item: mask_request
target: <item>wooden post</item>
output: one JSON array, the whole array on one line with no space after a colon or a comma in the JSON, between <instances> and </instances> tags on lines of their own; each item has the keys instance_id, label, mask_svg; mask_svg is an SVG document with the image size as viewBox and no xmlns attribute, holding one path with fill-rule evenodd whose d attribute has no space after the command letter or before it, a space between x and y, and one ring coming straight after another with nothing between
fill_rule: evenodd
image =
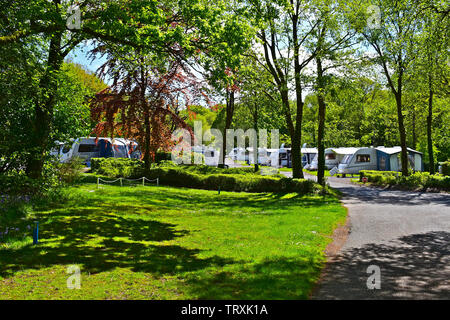
<instances>
[{"instance_id":1,"label":"wooden post","mask_svg":"<svg viewBox=\"0 0 450 320\"><path fill-rule=\"evenodd\" d=\"M142 186L145 186L145 177L143 177L142 180Z\"/></svg>"},{"instance_id":2,"label":"wooden post","mask_svg":"<svg viewBox=\"0 0 450 320\"><path fill-rule=\"evenodd\" d=\"M157 186L159 186L159 178L157 178Z\"/></svg>"},{"instance_id":3,"label":"wooden post","mask_svg":"<svg viewBox=\"0 0 450 320\"><path fill-rule=\"evenodd\" d=\"M123 182L121 177L120 179L120 183L121 187L123 186Z\"/></svg>"},{"instance_id":4,"label":"wooden post","mask_svg":"<svg viewBox=\"0 0 450 320\"><path fill-rule=\"evenodd\" d=\"M99 189L99 182L100 178L97 178L97 189Z\"/></svg>"}]
</instances>

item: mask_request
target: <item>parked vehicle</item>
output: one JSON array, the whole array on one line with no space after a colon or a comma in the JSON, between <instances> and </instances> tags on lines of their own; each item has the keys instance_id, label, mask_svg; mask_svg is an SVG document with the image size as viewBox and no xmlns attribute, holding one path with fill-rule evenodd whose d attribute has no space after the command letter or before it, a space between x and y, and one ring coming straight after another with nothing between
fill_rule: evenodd
<instances>
[{"instance_id":1,"label":"parked vehicle","mask_svg":"<svg viewBox=\"0 0 450 320\"><path fill-rule=\"evenodd\" d=\"M338 173L344 176L347 174L357 174L361 170L377 170L377 151L374 147L368 148L364 147L359 149L354 153L345 155L338 167Z\"/></svg>"},{"instance_id":2,"label":"parked vehicle","mask_svg":"<svg viewBox=\"0 0 450 320\"><path fill-rule=\"evenodd\" d=\"M313 160L318 153L317 148L314 148L302 147L301 151L302 155L302 164L303 168L308 170L310 167Z\"/></svg>"},{"instance_id":3,"label":"parked vehicle","mask_svg":"<svg viewBox=\"0 0 450 320\"><path fill-rule=\"evenodd\" d=\"M326 169L330 170L334 167L338 167L339 165L343 160L346 155L351 155L355 153L358 149L359 148L349 147L346 147L342 148L329 148L325 149L325 165ZM318 168L318 153L314 158L310 166L309 165L309 170L317 170Z\"/></svg>"},{"instance_id":4,"label":"parked vehicle","mask_svg":"<svg viewBox=\"0 0 450 320\"><path fill-rule=\"evenodd\" d=\"M193 150L193 152L202 154L204 156L205 164L205 165L212 166L217 166L219 162L220 156L220 151L212 147L201 145L203 146L194 146L192 150Z\"/></svg>"},{"instance_id":5,"label":"parked vehicle","mask_svg":"<svg viewBox=\"0 0 450 320\"><path fill-rule=\"evenodd\" d=\"M339 166L339 173L344 175L349 174L356 174L363 170L395 171L401 171L401 162L400 157L401 151L401 147L398 146L390 148L386 148L383 146L375 148L361 148L351 155L350 154L345 157ZM422 153L412 149L408 148L408 166L415 171L423 171L423 166Z\"/></svg>"},{"instance_id":6,"label":"parked vehicle","mask_svg":"<svg viewBox=\"0 0 450 320\"><path fill-rule=\"evenodd\" d=\"M121 138L114 139L101 137L97 138L93 137L84 137L76 139L69 143L64 144L60 142L57 142L57 146L51 152L51 154L58 157L61 162L66 162L75 157L83 159L85 163L89 165L91 158L107 158L111 157L118 158L140 158L141 155L138 144L134 141Z\"/></svg>"}]
</instances>

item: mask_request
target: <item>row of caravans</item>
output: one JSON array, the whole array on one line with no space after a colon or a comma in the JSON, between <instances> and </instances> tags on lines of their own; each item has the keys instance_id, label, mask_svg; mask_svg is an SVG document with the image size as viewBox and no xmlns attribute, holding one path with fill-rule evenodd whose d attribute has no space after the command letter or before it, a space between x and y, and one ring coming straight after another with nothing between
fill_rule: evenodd
<instances>
[{"instance_id":1,"label":"row of caravans","mask_svg":"<svg viewBox=\"0 0 450 320\"><path fill-rule=\"evenodd\" d=\"M285 147L284 143L279 149L258 148L258 164L263 165L269 166L284 167L292 167L291 148ZM247 148L235 148L230 152L228 156L233 160L238 161L244 161L250 164L254 164L255 162L253 148L249 147ZM314 158L317 154L317 148L308 148L305 146L301 148L302 158L302 163L304 167L311 164Z\"/></svg>"},{"instance_id":2,"label":"row of caravans","mask_svg":"<svg viewBox=\"0 0 450 320\"><path fill-rule=\"evenodd\" d=\"M343 175L350 174L356 174L363 170L396 171L401 171L402 167L400 158L401 150L399 146L388 148L381 146L380 147L344 148L329 148L325 150L325 166L327 169L331 169L335 167L338 169L338 173ZM423 171L423 154L415 150L408 148L408 166L415 171ZM316 156L309 167L310 170L317 170L318 162L317 156Z\"/></svg>"},{"instance_id":3,"label":"row of caravans","mask_svg":"<svg viewBox=\"0 0 450 320\"><path fill-rule=\"evenodd\" d=\"M58 157L61 162L67 162L73 158L81 158L89 166L91 158L125 158L140 159L142 155L137 142L122 138L113 138L115 139L101 137L97 138L93 137L77 138L69 143L56 142L56 145L51 152L51 155ZM204 146L194 146L193 151L204 155L205 164L211 166L216 166L219 161L219 151L213 148Z\"/></svg>"},{"instance_id":4,"label":"row of caravans","mask_svg":"<svg viewBox=\"0 0 450 320\"><path fill-rule=\"evenodd\" d=\"M343 175L350 174L357 174L361 170L401 171L401 163L400 159L401 147L388 148L382 147L358 148L353 147L343 148L329 148L325 150L325 165L327 169L337 168L339 173ZM61 162L66 162L75 157L81 158L89 165L91 158L103 157L128 158L141 159L141 154L138 144L134 141L121 138L79 138L68 144L57 142L51 154L58 157ZM261 165L281 167L292 167L291 149L282 145L280 149L258 148L257 162ZM316 148L309 148L305 145L301 148L303 168L311 170L317 170L318 164L318 152ZM217 166L219 162L220 151L208 146L194 146L193 151L204 155L205 164L211 166ZM254 164L253 148L233 148L228 157L232 160L244 161L250 164ZM415 150L408 148L408 166L415 171L423 171L423 154Z\"/></svg>"}]
</instances>

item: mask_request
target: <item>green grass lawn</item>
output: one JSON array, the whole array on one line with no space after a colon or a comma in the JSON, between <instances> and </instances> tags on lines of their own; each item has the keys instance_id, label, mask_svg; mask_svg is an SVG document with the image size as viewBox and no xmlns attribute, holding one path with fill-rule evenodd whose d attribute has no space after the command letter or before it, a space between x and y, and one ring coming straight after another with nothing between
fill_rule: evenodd
<instances>
[{"instance_id":1,"label":"green grass lawn","mask_svg":"<svg viewBox=\"0 0 450 320\"><path fill-rule=\"evenodd\" d=\"M335 227L345 220L346 212L336 198L315 196L300 197L295 194L260 194L221 192L152 186L123 187L103 186L99 189L92 183L64 190L67 196L57 204L35 208L32 214L40 221L40 244L34 247L30 237L0 245L0 298L5 299L306 299L317 280L324 261L324 250ZM81 289L67 289L67 266L77 264L81 269Z\"/></svg>"}]
</instances>

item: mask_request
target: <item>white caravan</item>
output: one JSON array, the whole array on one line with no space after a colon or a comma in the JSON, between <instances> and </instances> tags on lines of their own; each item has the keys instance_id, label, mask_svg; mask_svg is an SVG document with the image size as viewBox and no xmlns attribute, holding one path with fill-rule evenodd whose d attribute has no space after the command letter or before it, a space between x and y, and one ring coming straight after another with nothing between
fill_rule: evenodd
<instances>
[{"instance_id":1,"label":"white caravan","mask_svg":"<svg viewBox=\"0 0 450 320\"><path fill-rule=\"evenodd\" d=\"M334 167L338 167L338 166L343 160L346 155L351 155L355 153L358 149L358 148L351 147L348 147L344 148L329 148L325 149L325 165L326 169L330 170ZM309 168L311 170L317 170L318 168L318 153L314 158Z\"/></svg>"},{"instance_id":2,"label":"white caravan","mask_svg":"<svg viewBox=\"0 0 450 320\"><path fill-rule=\"evenodd\" d=\"M210 166L217 166L219 162L220 156L220 151L215 149L215 148L202 145L203 146L194 146L191 150L195 153L203 154L205 162L204 164Z\"/></svg>"},{"instance_id":3,"label":"white caravan","mask_svg":"<svg viewBox=\"0 0 450 320\"><path fill-rule=\"evenodd\" d=\"M339 167L339 173L344 175L347 174L356 174L363 170L395 171L401 171L401 162L400 158L401 148L399 146L388 148L382 146L375 148L360 148L352 155L345 156ZM423 154L413 149L407 148L408 152L408 166L415 171L423 171Z\"/></svg>"},{"instance_id":4,"label":"white caravan","mask_svg":"<svg viewBox=\"0 0 450 320\"><path fill-rule=\"evenodd\" d=\"M120 138L115 139L99 137L99 138L92 137L76 138L72 143L64 144L57 142L57 147L52 150L51 154L58 157L61 162L67 162L76 157L81 158L85 163L89 164L91 158L106 158L110 157L119 158L123 158L140 157L140 152L137 143L133 141ZM133 145L133 151L131 149Z\"/></svg>"},{"instance_id":5,"label":"white caravan","mask_svg":"<svg viewBox=\"0 0 450 320\"><path fill-rule=\"evenodd\" d=\"M312 162L317 154L318 153L317 148L312 148L302 147L301 151L302 157L302 164L303 168L308 170L311 165Z\"/></svg>"},{"instance_id":6,"label":"white caravan","mask_svg":"<svg viewBox=\"0 0 450 320\"><path fill-rule=\"evenodd\" d=\"M343 175L345 177L346 174L358 174L360 170L377 170L377 150L372 147L370 148L364 147L359 149L354 153L345 155L338 167L338 173Z\"/></svg>"}]
</instances>

